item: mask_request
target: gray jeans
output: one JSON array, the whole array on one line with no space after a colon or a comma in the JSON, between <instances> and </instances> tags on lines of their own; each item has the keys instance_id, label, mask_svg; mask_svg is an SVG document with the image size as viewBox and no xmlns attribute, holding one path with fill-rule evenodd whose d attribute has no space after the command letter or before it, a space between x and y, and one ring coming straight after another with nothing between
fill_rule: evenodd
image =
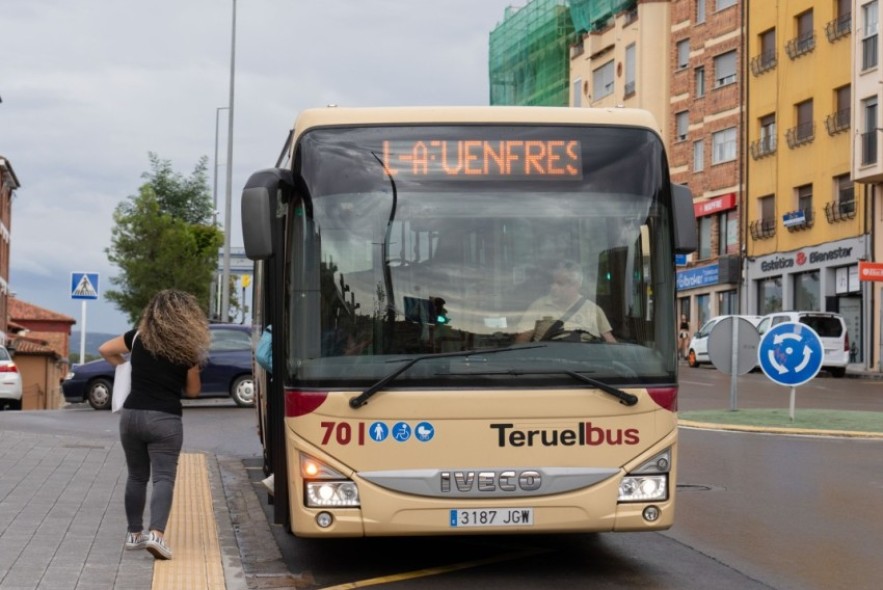
<instances>
[{"instance_id":1,"label":"gray jeans","mask_svg":"<svg viewBox=\"0 0 883 590\"><path fill-rule=\"evenodd\" d=\"M124 409L120 410L120 438L125 453L128 472L124 501L129 532L139 532L143 530L143 521L148 482L152 474L153 485L150 506L150 530L165 531L171 508L178 461L183 442L183 424L180 416L159 411Z\"/></svg>"}]
</instances>

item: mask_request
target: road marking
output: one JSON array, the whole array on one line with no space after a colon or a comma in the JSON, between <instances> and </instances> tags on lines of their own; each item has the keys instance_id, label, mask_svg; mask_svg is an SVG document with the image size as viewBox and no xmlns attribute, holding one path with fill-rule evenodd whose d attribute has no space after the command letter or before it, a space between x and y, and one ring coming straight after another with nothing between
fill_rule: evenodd
<instances>
[{"instance_id":1,"label":"road marking","mask_svg":"<svg viewBox=\"0 0 883 590\"><path fill-rule=\"evenodd\" d=\"M460 570L468 569L501 562L510 561L552 552L551 550L536 548L488 558L457 563L396 574L351 582L323 588L320 590L349 590L406 580L444 574Z\"/></svg>"}]
</instances>

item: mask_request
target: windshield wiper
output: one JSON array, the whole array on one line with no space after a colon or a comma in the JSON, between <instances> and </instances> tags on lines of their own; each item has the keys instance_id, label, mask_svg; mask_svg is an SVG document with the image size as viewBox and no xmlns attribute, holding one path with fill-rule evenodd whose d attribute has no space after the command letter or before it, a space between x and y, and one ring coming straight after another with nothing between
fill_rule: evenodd
<instances>
[{"instance_id":1,"label":"windshield wiper","mask_svg":"<svg viewBox=\"0 0 883 590\"><path fill-rule=\"evenodd\" d=\"M524 371L516 369L507 370L494 372L470 373L478 375L507 375L514 376L565 374L588 384L592 385L605 392L619 399L621 404L629 406L637 405L638 397L597 379L592 378L578 372L564 369L558 370L536 371Z\"/></svg>"},{"instance_id":2,"label":"windshield wiper","mask_svg":"<svg viewBox=\"0 0 883 590\"><path fill-rule=\"evenodd\" d=\"M385 387L392 381L417 363L424 360L448 357L464 357L513 351L519 351L537 348L544 348L548 345L542 344L528 346L506 347L480 350L476 349L465 351L459 351L443 353L438 353L419 356L409 359L401 366L364 391L359 395L349 400L350 407L356 409L366 404L369 398L377 392ZM405 359L398 359L390 362L401 362Z\"/></svg>"}]
</instances>

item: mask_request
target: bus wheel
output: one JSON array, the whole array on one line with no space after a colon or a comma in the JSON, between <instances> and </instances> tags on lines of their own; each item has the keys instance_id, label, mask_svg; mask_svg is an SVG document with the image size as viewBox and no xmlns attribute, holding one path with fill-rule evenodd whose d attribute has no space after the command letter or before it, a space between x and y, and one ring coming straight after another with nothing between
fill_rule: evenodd
<instances>
[{"instance_id":1,"label":"bus wheel","mask_svg":"<svg viewBox=\"0 0 883 590\"><path fill-rule=\"evenodd\" d=\"M230 395L234 402L240 407L254 407L255 403L255 396L254 377L251 375L245 375L237 378L232 385Z\"/></svg>"},{"instance_id":2,"label":"bus wheel","mask_svg":"<svg viewBox=\"0 0 883 590\"><path fill-rule=\"evenodd\" d=\"M695 351L691 349L688 354L688 358L687 358L689 366L694 368L699 366L699 364L696 358L696 356Z\"/></svg>"}]
</instances>

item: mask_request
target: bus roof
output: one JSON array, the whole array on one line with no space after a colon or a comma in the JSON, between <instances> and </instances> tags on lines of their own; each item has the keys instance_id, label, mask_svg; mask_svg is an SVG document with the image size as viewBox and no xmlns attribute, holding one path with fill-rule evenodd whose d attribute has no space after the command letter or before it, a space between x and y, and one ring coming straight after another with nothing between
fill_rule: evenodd
<instances>
[{"instance_id":1,"label":"bus roof","mask_svg":"<svg viewBox=\"0 0 883 590\"><path fill-rule=\"evenodd\" d=\"M330 106L323 108L308 109L300 113L296 120L294 129L297 136L314 127L325 127L359 125L444 124L476 124L480 123L573 125L600 124L648 128L658 134L660 129L652 114L645 110L628 108L579 108L557 107L483 106L413 107L387 107L347 108Z\"/></svg>"}]
</instances>

